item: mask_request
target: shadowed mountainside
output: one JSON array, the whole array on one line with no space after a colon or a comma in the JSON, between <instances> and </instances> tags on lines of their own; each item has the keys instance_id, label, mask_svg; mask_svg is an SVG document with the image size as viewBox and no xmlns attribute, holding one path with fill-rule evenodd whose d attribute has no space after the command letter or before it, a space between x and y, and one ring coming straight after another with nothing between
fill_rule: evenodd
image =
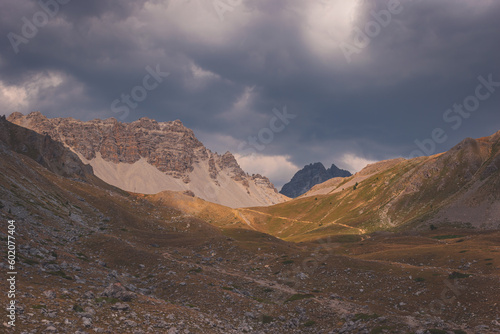
<instances>
[{"instance_id":1,"label":"shadowed mountainside","mask_svg":"<svg viewBox=\"0 0 500 334\"><path fill-rule=\"evenodd\" d=\"M47 135L41 135L36 132L14 124L6 120L5 116L0 116L0 141L11 150L28 156L40 164L58 175L70 177L78 177L84 179L93 174L92 166L83 164L76 154L72 152L60 143L55 141Z\"/></svg>"}]
</instances>

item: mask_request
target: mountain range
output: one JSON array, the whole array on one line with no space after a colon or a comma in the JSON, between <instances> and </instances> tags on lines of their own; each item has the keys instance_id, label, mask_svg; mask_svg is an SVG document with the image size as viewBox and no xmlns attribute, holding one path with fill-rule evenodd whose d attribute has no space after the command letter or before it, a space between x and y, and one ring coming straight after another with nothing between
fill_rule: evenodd
<instances>
[{"instance_id":1,"label":"mountain range","mask_svg":"<svg viewBox=\"0 0 500 334\"><path fill-rule=\"evenodd\" d=\"M229 217L229 223L271 234L286 240L304 240L329 235L370 232L391 229L406 229L421 226L457 226L487 229L500 227L500 176L500 131L491 136L477 139L467 138L447 152L428 157L421 157L408 160L401 158L378 162L367 166L354 175L333 165L327 170L321 163L309 164L296 174L282 190L297 198L291 201L278 192L265 176L246 174L240 167L232 154L228 152L221 156L206 149L180 121L161 123L145 118L126 124L113 119L83 122L72 119L50 119L39 113L32 113L26 116L15 112L7 119L18 125L13 132L19 135L3 136L14 144L13 149L33 155L34 159L55 172L64 175L94 175L111 185L126 191L152 195L166 190L187 193L180 202L185 202L190 196L230 208L210 219L219 225ZM43 145L50 141L56 148L56 153L48 152ZM210 212L212 207L208 205L202 205L204 213ZM276 229L286 221L285 229ZM44 152L42 156L31 153L36 151ZM28 129L34 130L40 136L35 136ZM33 143L27 146L26 141Z\"/></svg>"},{"instance_id":2,"label":"mountain range","mask_svg":"<svg viewBox=\"0 0 500 334\"><path fill-rule=\"evenodd\" d=\"M159 122L146 118L142 118L132 123L122 123L113 118L105 120L96 120L85 122L70 118L60 118L50 119L38 112L33 112L25 116L20 113L13 113L8 117L8 121L47 136L63 144L76 154L84 163L92 166L96 176L108 183L124 190L139 193L152 194L167 190L192 192L195 196L216 203L232 207L243 207L269 205L283 202L287 198L278 192L268 178L258 174L249 175L243 171L232 154L228 152L222 155L210 151L196 138L192 130L185 127L181 121Z\"/></svg>"}]
</instances>

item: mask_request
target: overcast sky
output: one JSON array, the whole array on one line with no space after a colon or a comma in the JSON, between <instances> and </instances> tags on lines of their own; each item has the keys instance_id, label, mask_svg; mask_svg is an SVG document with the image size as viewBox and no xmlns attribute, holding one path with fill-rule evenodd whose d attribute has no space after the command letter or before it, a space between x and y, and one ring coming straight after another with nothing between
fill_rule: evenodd
<instances>
[{"instance_id":1,"label":"overcast sky","mask_svg":"<svg viewBox=\"0 0 500 334\"><path fill-rule=\"evenodd\" d=\"M223 153L228 150L236 154L245 171L265 173L279 187L305 164L318 161L357 171L370 161L445 151L467 137L481 137L500 131L500 1L496 0L389 0L100 0L42 0L43 8L37 0L1 0L0 8L0 113L40 111L49 117L72 117L84 120L114 117L127 123L146 116L161 121L181 120L211 150ZM453 110L453 106L466 103L465 108Z\"/></svg>"}]
</instances>

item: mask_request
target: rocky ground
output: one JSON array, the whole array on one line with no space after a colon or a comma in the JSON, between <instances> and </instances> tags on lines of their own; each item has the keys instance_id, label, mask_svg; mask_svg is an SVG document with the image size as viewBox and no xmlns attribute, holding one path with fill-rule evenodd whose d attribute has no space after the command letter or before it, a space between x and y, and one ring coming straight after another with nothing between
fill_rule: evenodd
<instances>
[{"instance_id":1,"label":"rocky ground","mask_svg":"<svg viewBox=\"0 0 500 334\"><path fill-rule=\"evenodd\" d=\"M16 219L18 238L18 316L16 330L20 333L336 333L427 333L489 333L500 332L498 274L498 234L471 234L463 240L394 235L374 236L364 240L327 240L322 243L291 244L255 231L236 229L221 230L166 206L154 206L144 198L108 191L97 191L86 184L57 178L56 184L74 189L71 194L66 193L68 218L47 214L56 209L33 200L31 209L3 199L2 219ZM429 257L427 253L441 248L449 251L441 256ZM403 245L414 248L415 252L394 254ZM454 272L473 274L469 277L451 276ZM2 241L7 231L2 226ZM491 260L484 261L487 251Z\"/></svg>"}]
</instances>

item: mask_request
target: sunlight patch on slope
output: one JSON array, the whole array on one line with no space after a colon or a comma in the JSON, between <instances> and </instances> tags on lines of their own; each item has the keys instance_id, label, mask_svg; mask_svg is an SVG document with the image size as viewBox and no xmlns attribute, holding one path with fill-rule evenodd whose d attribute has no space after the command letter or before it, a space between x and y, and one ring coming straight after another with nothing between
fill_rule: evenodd
<instances>
[{"instance_id":1,"label":"sunlight patch on slope","mask_svg":"<svg viewBox=\"0 0 500 334\"><path fill-rule=\"evenodd\" d=\"M210 175L208 160L201 160L193 165L193 170L189 175L190 182L186 183L179 179L160 171L154 166L148 163L146 159L142 158L134 163L113 163L102 158L100 152L96 153L96 158L89 160L85 159L81 154L75 152L83 162L92 166L96 176L112 185L127 191L146 194L155 194L166 190L175 191L192 191L196 196L208 201L234 208L243 207L264 206L279 203L283 201L282 195L275 193L272 189L250 182L248 188L241 182L237 182L224 171L220 171L215 181Z\"/></svg>"}]
</instances>

